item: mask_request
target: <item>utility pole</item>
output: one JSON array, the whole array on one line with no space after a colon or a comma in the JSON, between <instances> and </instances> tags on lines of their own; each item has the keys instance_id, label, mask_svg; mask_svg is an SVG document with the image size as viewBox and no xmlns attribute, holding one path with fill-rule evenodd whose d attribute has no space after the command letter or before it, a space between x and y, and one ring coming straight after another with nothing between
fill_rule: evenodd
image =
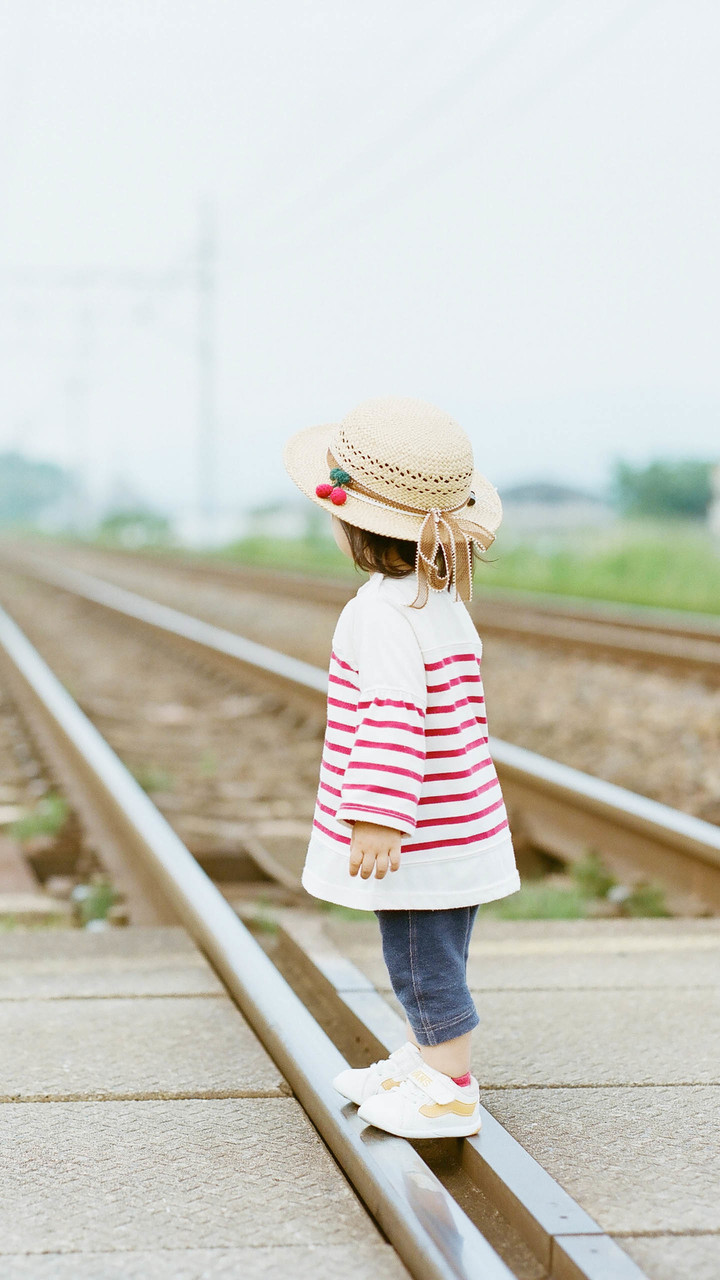
<instances>
[{"instance_id":1,"label":"utility pole","mask_svg":"<svg viewBox=\"0 0 720 1280\"><path fill-rule=\"evenodd\" d=\"M195 500L205 532L211 532L217 509L216 321L215 310L216 268L216 240L214 210L208 200L200 209L199 232L195 247L183 260L183 265L160 270L94 267L62 268L0 267L0 285L7 281L19 287L43 290L50 289L78 297L75 360L64 381L65 439L69 465L74 467L80 479L84 479L89 449L88 390L87 366L95 325L91 299L96 290L110 290L116 294L146 298L150 289L156 297L177 290L190 290L195 300L195 316L190 341L194 343L196 355L196 438L191 463Z\"/></svg>"},{"instance_id":2,"label":"utility pole","mask_svg":"<svg viewBox=\"0 0 720 1280\"><path fill-rule=\"evenodd\" d=\"M197 377L198 382L197 461L197 495L199 512L205 528L211 535L217 508L216 476L217 426L216 397L216 327L215 304L216 282L216 231L213 211L208 203L201 205L197 257L196 294L197 298Z\"/></svg>"}]
</instances>

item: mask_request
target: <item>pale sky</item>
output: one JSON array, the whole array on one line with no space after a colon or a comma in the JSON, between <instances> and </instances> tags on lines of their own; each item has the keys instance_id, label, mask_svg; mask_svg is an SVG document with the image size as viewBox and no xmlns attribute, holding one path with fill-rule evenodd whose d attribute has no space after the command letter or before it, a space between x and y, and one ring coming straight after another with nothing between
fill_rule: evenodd
<instances>
[{"instance_id":1,"label":"pale sky","mask_svg":"<svg viewBox=\"0 0 720 1280\"><path fill-rule=\"evenodd\" d=\"M477 465L499 486L541 477L602 489L613 457L720 457L720 156L718 152L720 8L713 0L321 0L0 0L0 445L82 466L86 481L101 494L118 474L162 507L192 503L197 490L197 390L195 297L191 283L202 201L211 211L217 234L217 490L221 504L251 504L294 492L279 457L285 436L304 426L339 418L361 399L384 394L417 395L450 410L472 436ZM72 287L68 271L105 268L103 287ZM28 283L17 268L43 269Z\"/></svg>"}]
</instances>

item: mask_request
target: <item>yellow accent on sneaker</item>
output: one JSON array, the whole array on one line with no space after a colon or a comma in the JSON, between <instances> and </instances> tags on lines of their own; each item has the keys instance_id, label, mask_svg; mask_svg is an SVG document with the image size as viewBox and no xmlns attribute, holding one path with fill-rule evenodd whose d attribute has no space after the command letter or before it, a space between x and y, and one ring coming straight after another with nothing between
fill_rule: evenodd
<instances>
[{"instance_id":1,"label":"yellow accent on sneaker","mask_svg":"<svg viewBox=\"0 0 720 1280\"><path fill-rule=\"evenodd\" d=\"M393 1078L389 1078L381 1082L381 1087L386 1090L399 1086L401 1082Z\"/></svg>"},{"instance_id":2,"label":"yellow accent on sneaker","mask_svg":"<svg viewBox=\"0 0 720 1280\"><path fill-rule=\"evenodd\" d=\"M466 1103L455 1100L451 1102L442 1104L436 1103L425 1104L419 1107L419 1113L430 1118L435 1118L449 1114L456 1114L462 1116L468 1116L472 1115L476 1107L476 1103Z\"/></svg>"}]
</instances>

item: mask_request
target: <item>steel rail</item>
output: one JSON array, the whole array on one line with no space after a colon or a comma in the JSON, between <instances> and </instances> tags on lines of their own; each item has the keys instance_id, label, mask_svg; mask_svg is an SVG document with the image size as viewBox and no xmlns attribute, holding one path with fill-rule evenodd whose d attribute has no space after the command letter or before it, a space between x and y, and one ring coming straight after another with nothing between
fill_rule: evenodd
<instances>
[{"instance_id":1,"label":"steel rail","mask_svg":"<svg viewBox=\"0 0 720 1280\"><path fill-rule=\"evenodd\" d=\"M142 789L73 700L10 616L0 609L0 645L20 708L42 716L69 753L81 757L107 812L112 814L128 858L152 878L174 914L204 951L247 1020L292 1087L297 1098L412 1274L422 1280L512 1280L513 1274L408 1142L368 1129L329 1083L348 1064Z\"/></svg>"},{"instance_id":2,"label":"steel rail","mask_svg":"<svg viewBox=\"0 0 720 1280\"><path fill-rule=\"evenodd\" d=\"M509 606L534 610L541 614L565 617L610 624L614 626L631 628L650 633L654 632L691 638L720 640L720 616L711 614L596 599L586 597L527 591L508 588L490 587L482 589L482 594L493 606L505 603Z\"/></svg>"},{"instance_id":3,"label":"steel rail","mask_svg":"<svg viewBox=\"0 0 720 1280\"><path fill-rule=\"evenodd\" d=\"M524 610L517 606L510 607L506 604L489 604L484 600L471 610L474 622L486 632L512 637L525 636L534 642L559 644L604 658L649 662L679 670L684 674L700 674L714 681L720 676L720 640L708 636L666 631L633 625L581 617L576 615Z\"/></svg>"},{"instance_id":4,"label":"steel rail","mask_svg":"<svg viewBox=\"0 0 720 1280\"><path fill-rule=\"evenodd\" d=\"M643 1273L630 1257L497 1120L481 1103L482 1127L480 1135L463 1140L460 1163L470 1179L511 1223L550 1276L572 1280L639 1280ZM273 957L291 982L310 992L325 1016L348 1028L374 1057L387 1055L403 1037L403 1021L363 972L332 945L315 916L294 909L280 911L277 916L279 940Z\"/></svg>"},{"instance_id":5,"label":"steel rail","mask_svg":"<svg viewBox=\"0 0 720 1280\"><path fill-rule=\"evenodd\" d=\"M536 641L556 643L604 656L630 660L651 661L671 668L702 674L712 679L720 677L720 617L649 607L483 586L469 608L475 622L486 634L520 635ZM98 554L121 562L154 565L192 579L212 579L254 591L341 607L354 592L353 582L281 570L267 569L150 552L135 555L105 547ZM29 552L23 544L13 544L13 553L22 557Z\"/></svg>"},{"instance_id":6,"label":"steel rail","mask_svg":"<svg viewBox=\"0 0 720 1280\"><path fill-rule=\"evenodd\" d=\"M611 868L624 876L639 871L672 891L720 908L720 827L510 743L490 737L490 748L509 808L520 816L523 833L535 846L571 861L584 857L590 848L597 849ZM218 659L246 673L270 680L294 697L301 693L319 713L324 710L328 674L318 668L78 570L34 557L23 561L23 572L118 614L139 621L190 646L200 657Z\"/></svg>"},{"instance_id":7,"label":"steel rail","mask_svg":"<svg viewBox=\"0 0 720 1280\"><path fill-rule=\"evenodd\" d=\"M354 591L353 582L327 575L255 565L227 559L209 558L186 549L177 552L146 550L135 552L116 547L74 542L54 541L50 546L42 544L43 554L60 549L85 552L128 564L151 565L196 577L202 576L236 584L265 594L307 597L317 591L326 603L338 604ZM696 638L720 639L720 615L595 598L481 584L482 598L492 605L506 604L513 607L536 610L540 613L609 623L616 625ZM2 546L22 554L38 545L25 539L13 541L5 539Z\"/></svg>"},{"instance_id":8,"label":"steel rail","mask_svg":"<svg viewBox=\"0 0 720 1280\"><path fill-rule=\"evenodd\" d=\"M648 1280L640 1268L609 1239L583 1209L543 1170L483 1107L483 1134L463 1144L462 1164L470 1178L509 1221L539 1259L549 1266L551 1257L565 1280L604 1280L609 1271L620 1280ZM295 946L290 985L302 970L313 973L313 987L331 989L341 1021L354 1028L353 1039L368 1046L374 1054L387 1052L398 1038L398 1020L371 985L346 961L318 969L316 956ZM106 756L119 767L121 782L129 785L149 816L160 819L162 837L170 836L170 853L192 862L204 882L209 883L192 858L100 736L49 673L62 704L73 707L75 715L89 733L93 763ZM45 717L56 745L61 744L81 756L77 743L64 736L63 716L53 715L30 682L22 679L19 700L27 717L30 710L34 730ZM128 826L113 790L102 785L103 806L121 829L117 834L133 849L137 830ZM412 1176L404 1175L404 1188L435 1196L436 1181L424 1166L419 1174L413 1165ZM234 975L215 965L263 1042L272 1051L272 1026L266 1040L266 1028L252 1021L252 991L250 1012L242 1005L233 985ZM202 927L195 932L192 919L186 921L181 904L178 915L215 964L215 955ZM145 848L152 840L140 841L138 861L151 872L161 894L163 881ZM436 1230L435 1213L446 1219L440 1244L447 1243L448 1222L443 1200L433 1202L431 1230ZM497 1268L491 1250L491 1263L475 1273L490 1280L512 1273ZM423 1264L417 1275L436 1274L427 1270L425 1257L411 1240L409 1257L422 1256ZM10 629L22 640L21 632L11 621L3 636L0 617L0 656ZM450 1222L450 1248L454 1258L459 1239L453 1218ZM389 1141L376 1134L363 1131L362 1138L372 1143ZM215 896L215 903L227 921L227 902ZM6 658L17 683L19 673L6 650ZM191 879L191 901L194 908L198 901ZM331 1090L330 1099L337 1109L337 1098ZM310 1045L310 1059L317 1055L314 1045ZM24 644L30 655L35 653L25 639ZM39 670L45 666L34 654ZM338 1068L329 1063L325 1073ZM487 1248L481 1247L481 1256L487 1257ZM284 1068L292 1084L292 1071ZM468 1255L471 1267L478 1263ZM279 1055L272 1053L282 1068ZM351 1111L343 1106L343 1115Z\"/></svg>"}]
</instances>

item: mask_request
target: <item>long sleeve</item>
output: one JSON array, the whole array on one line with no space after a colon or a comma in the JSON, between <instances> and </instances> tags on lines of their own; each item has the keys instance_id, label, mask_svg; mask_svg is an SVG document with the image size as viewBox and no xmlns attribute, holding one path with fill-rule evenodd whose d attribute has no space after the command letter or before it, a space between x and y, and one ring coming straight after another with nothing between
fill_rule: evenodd
<instances>
[{"instance_id":1,"label":"long sleeve","mask_svg":"<svg viewBox=\"0 0 720 1280\"><path fill-rule=\"evenodd\" d=\"M424 776L427 690L423 657L413 629L397 608L382 601L374 601L371 609L358 618L356 640L359 688L356 731L344 775L337 817L341 822L363 821L374 822L411 834L416 828L418 803Z\"/></svg>"}]
</instances>

